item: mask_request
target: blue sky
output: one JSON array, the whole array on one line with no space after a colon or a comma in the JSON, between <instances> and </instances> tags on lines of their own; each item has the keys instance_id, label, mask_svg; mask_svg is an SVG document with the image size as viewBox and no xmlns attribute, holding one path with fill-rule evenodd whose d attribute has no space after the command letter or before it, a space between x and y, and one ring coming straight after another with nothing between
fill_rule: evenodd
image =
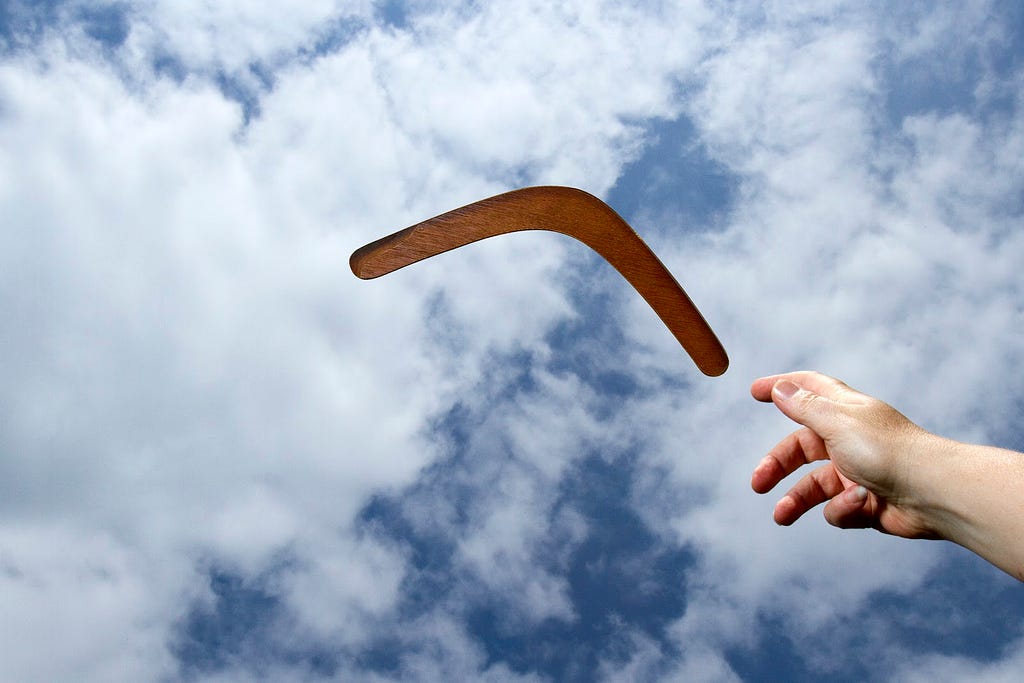
<instances>
[{"instance_id":1,"label":"blue sky","mask_svg":"<svg viewBox=\"0 0 1024 683\"><path fill-rule=\"evenodd\" d=\"M1018 583L958 547L830 528L816 511L789 529L771 523L774 498L749 491L749 471L791 425L746 393L753 377L794 368L819 368L890 402L927 428L955 438L1022 448L1024 260L1024 11L1015 3L822 3L805 10L777 3L537 2L51 2L0 5L0 441L0 680L389 681L395 680L610 681L1015 680L1024 663L1024 593ZM347 256L361 244L435 214L507 190L540 183L579 186L609 201L662 257L718 332L733 362L723 378L703 377L642 300L600 259L562 235L527 233L486 241L367 283L348 272Z\"/></svg>"}]
</instances>

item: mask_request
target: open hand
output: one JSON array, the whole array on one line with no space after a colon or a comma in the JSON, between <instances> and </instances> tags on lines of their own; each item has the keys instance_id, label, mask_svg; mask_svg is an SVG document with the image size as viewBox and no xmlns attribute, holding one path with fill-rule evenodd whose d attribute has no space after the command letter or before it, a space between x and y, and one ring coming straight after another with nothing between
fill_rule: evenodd
<instances>
[{"instance_id":1,"label":"open hand","mask_svg":"<svg viewBox=\"0 0 1024 683\"><path fill-rule=\"evenodd\" d=\"M914 494L906 485L906 469L915 466L915 455L924 451L934 437L887 404L855 390L836 379L814 372L796 372L760 378L753 383L750 393L759 401L774 402L781 412L804 427L787 436L766 455L754 470L751 485L758 494L770 491L783 479L803 466L815 461L829 461L825 465L804 475L776 505L773 517L778 524L790 525L812 508L827 501L823 514L830 524L843 528L874 528L887 533L910 538L935 538L935 533L919 509Z\"/></svg>"}]
</instances>

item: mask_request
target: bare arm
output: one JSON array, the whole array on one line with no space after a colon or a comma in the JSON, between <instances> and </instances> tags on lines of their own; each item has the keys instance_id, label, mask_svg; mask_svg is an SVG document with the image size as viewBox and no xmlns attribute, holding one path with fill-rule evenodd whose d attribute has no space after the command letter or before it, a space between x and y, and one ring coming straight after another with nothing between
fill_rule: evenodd
<instances>
[{"instance_id":1,"label":"bare arm","mask_svg":"<svg viewBox=\"0 0 1024 683\"><path fill-rule=\"evenodd\" d=\"M827 464L803 476L775 507L774 517L778 524L790 525L815 505L825 502L824 515L831 524L844 528L873 528L902 537L947 539L967 548L1024 582L1024 454L997 448L960 443L928 433L887 404L855 390L833 378L813 372L799 372L756 379L750 390L755 399L773 403L787 416L804 426L775 446L753 471L752 488L759 493L768 492L787 476L809 462L825 460Z\"/></svg>"}]
</instances>

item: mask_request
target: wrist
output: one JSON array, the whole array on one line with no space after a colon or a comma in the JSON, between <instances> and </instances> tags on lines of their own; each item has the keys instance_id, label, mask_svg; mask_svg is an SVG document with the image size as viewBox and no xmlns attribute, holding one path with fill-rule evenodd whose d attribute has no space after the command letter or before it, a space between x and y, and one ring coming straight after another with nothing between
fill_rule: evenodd
<instances>
[{"instance_id":1,"label":"wrist","mask_svg":"<svg viewBox=\"0 0 1024 683\"><path fill-rule=\"evenodd\" d=\"M926 461L914 468L919 496L916 502L925 528L937 537L956 543L976 553L1019 579L1024 581L1024 545L1021 541L1020 522L1024 517L1024 454L993 447L967 444L930 435Z\"/></svg>"},{"instance_id":2,"label":"wrist","mask_svg":"<svg viewBox=\"0 0 1024 683\"><path fill-rule=\"evenodd\" d=\"M895 488L894 502L907 517L907 526L914 530L913 537L951 540L955 542L964 534L965 527L969 524L970 511L964 500L964 491L960 489L966 457L961 452L964 444L928 432L916 427L907 436L904 447L900 449L902 465Z\"/></svg>"}]
</instances>

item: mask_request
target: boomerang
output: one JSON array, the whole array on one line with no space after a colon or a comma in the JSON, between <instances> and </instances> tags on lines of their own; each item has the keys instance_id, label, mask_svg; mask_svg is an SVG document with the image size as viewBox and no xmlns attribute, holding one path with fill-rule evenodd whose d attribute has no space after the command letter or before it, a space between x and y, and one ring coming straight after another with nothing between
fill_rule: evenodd
<instances>
[{"instance_id":1,"label":"boomerang","mask_svg":"<svg viewBox=\"0 0 1024 683\"><path fill-rule=\"evenodd\" d=\"M570 187L547 186L519 189L476 202L434 217L359 248L350 257L351 270L360 279L373 279L425 259L483 239L507 233L531 230L544 230L568 235L589 246L613 266L639 293L661 319L704 374L717 377L725 372L729 363L725 350L705 319L673 276L636 232L609 206L589 193Z\"/></svg>"}]
</instances>

